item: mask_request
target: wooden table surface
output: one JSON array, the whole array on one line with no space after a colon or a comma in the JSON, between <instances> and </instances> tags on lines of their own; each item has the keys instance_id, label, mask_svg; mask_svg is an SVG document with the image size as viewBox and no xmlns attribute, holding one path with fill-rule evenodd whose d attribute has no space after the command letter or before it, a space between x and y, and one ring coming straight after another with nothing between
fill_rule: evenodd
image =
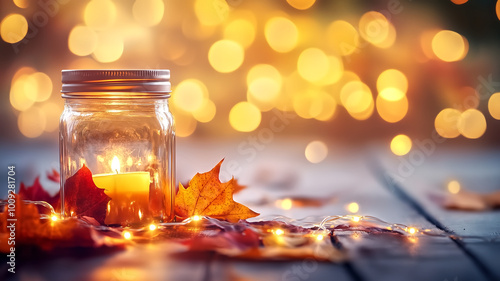
<instances>
[{"instance_id":1,"label":"wooden table surface","mask_svg":"<svg viewBox=\"0 0 500 281\"><path fill-rule=\"evenodd\" d=\"M263 216L282 215L293 218L316 217L347 214L346 205L350 202L357 202L360 207L359 214L374 216L389 222L442 231L448 235L462 238L420 236L413 242L388 236L357 233L339 234L339 242L348 252L349 260L340 264L317 262L313 260L271 262L235 260L216 254L199 255L195 258L175 258L170 255L171 247L168 243L139 244L122 251L97 256L43 257L22 265L14 277L18 280L437 280L500 280L500 211L472 212L444 210L433 198L446 194L446 182L457 178L467 190L486 192L500 189L500 150L459 147L438 146L431 153L425 154L416 146L408 156L395 157L385 144L351 147L330 143L328 156L322 163L310 164L304 157L304 148L311 139L276 139L270 143L263 144L252 151L238 149L245 140L222 143L208 140L190 141L181 139L178 143L178 180L184 182L198 172L208 171L221 159L225 157L223 180L231 173L249 187L235 196L235 200L251 207ZM10 149L2 148L3 154L2 165L16 164L27 182L43 169L37 168L45 163L57 163L57 146L44 149L37 147L26 148L19 146ZM302 196L333 199L330 203L319 207L308 207L283 210L273 205L274 200L292 196Z\"/></svg>"}]
</instances>

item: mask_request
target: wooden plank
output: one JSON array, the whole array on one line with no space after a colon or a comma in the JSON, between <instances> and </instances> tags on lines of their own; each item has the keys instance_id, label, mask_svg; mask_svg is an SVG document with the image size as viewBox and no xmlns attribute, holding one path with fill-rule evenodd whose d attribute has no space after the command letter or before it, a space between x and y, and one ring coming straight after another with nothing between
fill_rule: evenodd
<instances>
[{"instance_id":1,"label":"wooden plank","mask_svg":"<svg viewBox=\"0 0 500 281\"><path fill-rule=\"evenodd\" d=\"M203 258L181 258L170 256L174 247L171 243L151 243L149 244L137 244L129 247L125 250L103 255L83 255L76 252L70 256L58 257L53 257L37 260L32 258L27 261L20 260L21 266L19 266L15 277L21 280L118 280L204 280L207 269L207 259Z\"/></svg>"},{"instance_id":2,"label":"wooden plank","mask_svg":"<svg viewBox=\"0 0 500 281\"><path fill-rule=\"evenodd\" d=\"M400 223L425 228L436 228L415 210L389 192L375 177L367 165L367 160L362 151L348 149L341 147L331 149L328 158L319 164L308 163L304 158L301 145L294 144L281 147L272 146L264 153L257 155L252 164L241 177L248 179L249 188L235 197L247 204L264 200L272 202L276 199L296 195L323 198L334 195L335 201L321 207L307 208L293 208L289 210L281 209L272 204L263 206L257 205L252 207L264 215L282 215L293 218L299 218L310 216L323 217L329 215L347 215L346 205L350 202L357 202L360 206L360 215L371 215L393 223ZM454 280L454 278L484 280L482 273L454 243L447 239L428 237L414 244L403 239L392 243L378 236L368 239L360 246L350 240L350 236L339 238L352 256L348 267L342 266L351 279L366 280L379 280L385 278L389 280L414 279L421 278L427 280ZM274 182L287 176L297 175L296 182L287 188L276 188ZM259 172L269 170L274 180L252 182L252 179L259 178ZM276 268L275 277L279 277L280 268ZM338 270L332 270L331 275L337 274ZM217 272L210 275L217 279Z\"/></svg>"},{"instance_id":3,"label":"wooden plank","mask_svg":"<svg viewBox=\"0 0 500 281\"><path fill-rule=\"evenodd\" d=\"M210 278L207 280L215 280L219 281L230 280L288 280L292 281L299 280L355 280L342 264L330 264L309 259L301 261L281 262L277 261L273 262L267 262L263 261L257 262L232 260L227 258L219 257L212 263L210 270Z\"/></svg>"},{"instance_id":4,"label":"wooden plank","mask_svg":"<svg viewBox=\"0 0 500 281\"><path fill-rule=\"evenodd\" d=\"M474 262L487 278L494 280L500 278L500 268L491 262L499 257L494 250L500 247L498 240L500 233L500 218L497 211L473 212L455 211L443 209L433 198L447 195L445 190L447 182L451 179L459 180L469 190L479 192L485 192L499 189L500 175L497 170L500 165L500 153L496 151L466 151L441 148L437 150L432 154L426 156L416 165L416 156L411 154L404 158L396 158L388 155L378 154L386 173L382 176L387 180L389 176L399 179L399 182L389 181L390 188L397 194L398 189L409 197L399 194L397 195L405 201L413 201L414 207L430 221L450 234L454 234L466 238L453 240L462 251ZM497 238L496 242L487 242Z\"/></svg>"}]
</instances>

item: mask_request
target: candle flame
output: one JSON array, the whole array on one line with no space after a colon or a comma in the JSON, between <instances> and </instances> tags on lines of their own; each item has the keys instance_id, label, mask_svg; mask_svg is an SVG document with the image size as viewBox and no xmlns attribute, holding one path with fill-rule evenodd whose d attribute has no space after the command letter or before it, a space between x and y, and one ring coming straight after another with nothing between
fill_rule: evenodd
<instances>
[{"instance_id":1,"label":"candle flame","mask_svg":"<svg viewBox=\"0 0 500 281\"><path fill-rule=\"evenodd\" d=\"M273 232L278 236L280 236L284 234L284 231L281 229L277 229Z\"/></svg>"},{"instance_id":2,"label":"candle flame","mask_svg":"<svg viewBox=\"0 0 500 281\"><path fill-rule=\"evenodd\" d=\"M120 162L117 156L114 156L112 160L111 167L112 171L117 172L115 173L120 173Z\"/></svg>"}]
</instances>

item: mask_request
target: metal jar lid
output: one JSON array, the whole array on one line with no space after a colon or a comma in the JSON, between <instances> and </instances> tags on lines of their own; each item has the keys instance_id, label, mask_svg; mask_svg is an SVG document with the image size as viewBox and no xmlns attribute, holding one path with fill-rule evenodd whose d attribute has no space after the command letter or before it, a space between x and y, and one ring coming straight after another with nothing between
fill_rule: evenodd
<instances>
[{"instance_id":1,"label":"metal jar lid","mask_svg":"<svg viewBox=\"0 0 500 281\"><path fill-rule=\"evenodd\" d=\"M62 70L62 96L67 98L91 96L94 97L120 96L140 96L169 97L171 91L170 74L170 70L163 69L145 70L138 69L134 70L126 69L113 69L111 70Z\"/></svg>"}]
</instances>

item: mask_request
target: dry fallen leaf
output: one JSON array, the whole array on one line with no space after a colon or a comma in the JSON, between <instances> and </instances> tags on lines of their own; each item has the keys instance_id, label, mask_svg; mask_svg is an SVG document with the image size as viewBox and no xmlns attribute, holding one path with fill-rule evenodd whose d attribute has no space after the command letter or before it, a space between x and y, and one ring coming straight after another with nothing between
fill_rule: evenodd
<instances>
[{"instance_id":1,"label":"dry fallen leaf","mask_svg":"<svg viewBox=\"0 0 500 281\"><path fill-rule=\"evenodd\" d=\"M235 191L235 187L238 186L234 178L227 182L221 183L219 179L220 168L223 161L222 159L211 171L202 174L197 173L189 183L189 187L187 188L180 184L178 193L175 198L175 212L178 217L185 218L196 215L205 216L209 216L214 218L227 220L232 222L253 217L260 215L247 207L233 200L233 195Z\"/></svg>"},{"instance_id":2,"label":"dry fallen leaf","mask_svg":"<svg viewBox=\"0 0 500 281\"><path fill-rule=\"evenodd\" d=\"M44 189L40 183L39 177L37 177L34 182L32 186L26 187L23 182L20 185L20 189L19 193L23 198L25 200L40 201L44 201L50 204L54 209L58 209L60 204L60 194L58 191L53 197ZM45 208L39 208L39 211L46 212L49 210L41 211ZM49 179L52 175L48 175Z\"/></svg>"},{"instance_id":3,"label":"dry fallen leaf","mask_svg":"<svg viewBox=\"0 0 500 281\"><path fill-rule=\"evenodd\" d=\"M452 195L445 200L444 205L446 208L451 209L471 211L483 211L500 207L500 191L493 192L485 194L478 193L469 191L462 191L457 194Z\"/></svg>"},{"instance_id":4,"label":"dry fallen leaf","mask_svg":"<svg viewBox=\"0 0 500 281\"><path fill-rule=\"evenodd\" d=\"M67 179L64 185L65 197L64 203L65 205L65 209L77 216L85 216L92 217L100 223L103 224L106 216L107 209L107 205L111 198L104 193L104 189L98 188L95 184L93 180L91 171L84 165L81 169L77 171L74 175Z\"/></svg>"},{"instance_id":5,"label":"dry fallen leaf","mask_svg":"<svg viewBox=\"0 0 500 281\"><path fill-rule=\"evenodd\" d=\"M0 252L9 252L12 245L8 245L8 240L11 229L7 227L13 223L7 219L15 218L15 246L34 246L43 250L50 250L58 248L87 247L91 247L95 248L102 247L106 247L125 246L125 240L108 236L88 226L74 218L54 221L46 219L41 219L36 205L24 203L21 195L16 195L15 212L15 217L10 217L8 211L0 212Z\"/></svg>"}]
</instances>

